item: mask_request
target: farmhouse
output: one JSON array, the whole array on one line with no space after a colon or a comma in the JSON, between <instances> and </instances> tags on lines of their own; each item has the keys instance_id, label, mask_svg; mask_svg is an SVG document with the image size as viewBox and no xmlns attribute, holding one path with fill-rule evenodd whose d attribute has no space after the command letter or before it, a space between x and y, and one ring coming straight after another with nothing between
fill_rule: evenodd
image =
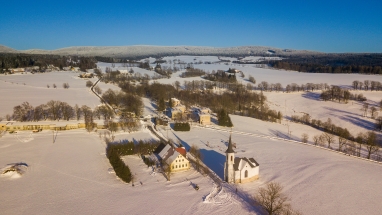
<instances>
[{"instance_id":1,"label":"farmhouse","mask_svg":"<svg viewBox=\"0 0 382 215\"><path fill-rule=\"evenodd\" d=\"M228 68L230 69L226 72L231 73L239 73L242 71L232 68Z\"/></svg>"},{"instance_id":2,"label":"farmhouse","mask_svg":"<svg viewBox=\"0 0 382 215\"><path fill-rule=\"evenodd\" d=\"M231 140L231 136L230 134L229 140L228 147L226 151L226 161L224 167L224 180L229 183L244 183L253 181L258 179L259 177L259 165L254 158L250 158L242 157L244 158L235 157L235 153L233 149L233 145Z\"/></svg>"},{"instance_id":3,"label":"farmhouse","mask_svg":"<svg viewBox=\"0 0 382 215\"><path fill-rule=\"evenodd\" d=\"M10 73L14 74L17 73L21 73L25 72L25 68L11 68L9 69Z\"/></svg>"},{"instance_id":4,"label":"farmhouse","mask_svg":"<svg viewBox=\"0 0 382 215\"><path fill-rule=\"evenodd\" d=\"M203 125L210 125L211 123L211 115L210 117L211 110L208 108L198 108L193 112L195 112L197 119L198 122Z\"/></svg>"},{"instance_id":5,"label":"farmhouse","mask_svg":"<svg viewBox=\"0 0 382 215\"><path fill-rule=\"evenodd\" d=\"M94 74L92 73L82 73L78 76L81 78L93 78L94 76Z\"/></svg>"},{"instance_id":6,"label":"farmhouse","mask_svg":"<svg viewBox=\"0 0 382 215\"><path fill-rule=\"evenodd\" d=\"M175 98L171 98L171 101L170 101L172 105L172 107L176 107L176 106L180 105L180 100L179 100Z\"/></svg>"},{"instance_id":7,"label":"farmhouse","mask_svg":"<svg viewBox=\"0 0 382 215\"><path fill-rule=\"evenodd\" d=\"M159 161L163 161L161 162L166 166L171 168L171 172L175 172L187 170L190 168L190 164L186 157L186 151L184 147L180 147L176 148L167 143L166 145L161 144L154 153L157 152L157 157Z\"/></svg>"}]
</instances>

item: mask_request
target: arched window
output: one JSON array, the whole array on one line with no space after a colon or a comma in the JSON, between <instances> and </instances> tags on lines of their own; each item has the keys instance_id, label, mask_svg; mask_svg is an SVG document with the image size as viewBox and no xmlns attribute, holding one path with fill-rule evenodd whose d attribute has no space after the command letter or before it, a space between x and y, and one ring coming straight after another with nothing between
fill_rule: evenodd
<instances>
[{"instance_id":1,"label":"arched window","mask_svg":"<svg viewBox=\"0 0 382 215\"><path fill-rule=\"evenodd\" d=\"M249 177L248 176L248 172L249 171L245 170L245 178Z\"/></svg>"},{"instance_id":2,"label":"arched window","mask_svg":"<svg viewBox=\"0 0 382 215\"><path fill-rule=\"evenodd\" d=\"M177 164L176 167L177 169Z\"/></svg>"},{"instance_id":3,"label":"arched window","mask_svg":"<svg viewBox=\"0 0 382 215\"><path fill-rule=\"evenodd\" d=\"M231 161L233 161L233 156L231 156Z\"/></svg>"},{"instance_id":4,"label":"arched window","mask_svg":"<svg viewBox=\"0 0 382 215\"><path fill-rule=\"evenodd\" d=\"M183 167L184 167L183 163L182 166Z\"/></svg>"}]
</instances>

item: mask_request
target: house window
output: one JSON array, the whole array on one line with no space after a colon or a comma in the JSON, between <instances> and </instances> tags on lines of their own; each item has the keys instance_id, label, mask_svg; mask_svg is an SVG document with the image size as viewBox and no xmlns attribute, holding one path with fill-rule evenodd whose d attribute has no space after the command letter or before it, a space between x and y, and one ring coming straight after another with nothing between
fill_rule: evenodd
<instances>
[{"instance_id":1,"label":"house window","mask_svg":"<svg viewBox=\"0 0 382 215\"><path fill-rule=\"evenodd\" d=\"M245 170L245 178L249 177L248 176L248 172L249 171Z\"/></svg>"},{"instance_id":2,"label":"house window","mask_svg":"<svg viewBox=\"0 0 382 215\"><path fill-rule=\"evenodd\" d=\"M174 169L174 165L173 164L172 169Z\"/></svg>"},{"instance_id":3,"label":"house window","mask_svg":"<svg viewBox=\"0 0 382 215\"><path fill-rule=\"evenodd\" d=\"M233 161L233 156L231 156L231 161Z\"/></svg>"},{"instance_id":4,"label":"house window","mask_svg":"<svg viewBox=\"0 0 382 215\"><path fill-rule=\"evenodd\" d=\"M187 167L187 164L185 164L185 167Z\"/></svg>"},{"instance_id":5,"label":"house window","mask_svg":"<svg viewBox=\"0 0 382 215\"><path fill-rule=\"evenodd\" d=\"M182 166L183 167L184 167L183 163Z\"/></svg>"},{"instance_id":6,"label":"house window","mask_svg":"<svg viewBox=\"0 0 382 215\"><path fill-rule=\"evenodd\" d=\"M177 168L177 164L175 167Z\"/></svg>"}]
</instances>

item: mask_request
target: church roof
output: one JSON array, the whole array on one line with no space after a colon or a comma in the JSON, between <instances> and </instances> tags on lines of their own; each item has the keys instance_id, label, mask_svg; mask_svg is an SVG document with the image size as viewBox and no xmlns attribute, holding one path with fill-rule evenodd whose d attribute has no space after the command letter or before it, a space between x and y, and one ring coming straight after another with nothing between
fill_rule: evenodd
<instances>
[{"instance_id":1,"label":"church roof","mask_svg":"<svg viewBox=\"0 0 382 215\"><path fill-rule=\"evenodd\" d=\"M224 152L227 153L234 153L234 152L231 139L231 135L230 134L229 140L228 147L226 151Z\"/></svg>"},{"instance_id":2,"label":"church roof","mask_svg":"<svg viewBox=\"0 0 382 215\"><path fill-rule=\"evenodd\" d=\"M242 170L245 165L246 164L248 163L249 164L251 168L255 168L255 167L259 166L259 165L254 158L249 158L249 159L245 157L241 158L237 157L235 157L234 164L234 169L235 171Z\"/></svg>"}]
</instances>

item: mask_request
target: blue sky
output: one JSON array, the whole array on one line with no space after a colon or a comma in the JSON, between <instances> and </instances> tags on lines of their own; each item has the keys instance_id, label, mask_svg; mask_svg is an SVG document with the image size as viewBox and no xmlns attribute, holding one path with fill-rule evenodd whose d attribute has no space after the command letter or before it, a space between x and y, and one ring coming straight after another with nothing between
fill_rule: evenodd
<instances>
[{"instance_id":1,"label":"blue sky","mask_svg":"<svg viewBox=\"0 0 382 215\"><path fill-rule=\"evenodd\" d=\"M227 47L248 45L333 52L382 52L382 1L325 1L263 1L149 1L38 1L8 1L2 0L0 4L2 9L0 13L0 44L21 50L38 48L49 50L72 46L111 46L134 45L149 45L172 46L181 45Z\"/></svg>"}]
</instances>

